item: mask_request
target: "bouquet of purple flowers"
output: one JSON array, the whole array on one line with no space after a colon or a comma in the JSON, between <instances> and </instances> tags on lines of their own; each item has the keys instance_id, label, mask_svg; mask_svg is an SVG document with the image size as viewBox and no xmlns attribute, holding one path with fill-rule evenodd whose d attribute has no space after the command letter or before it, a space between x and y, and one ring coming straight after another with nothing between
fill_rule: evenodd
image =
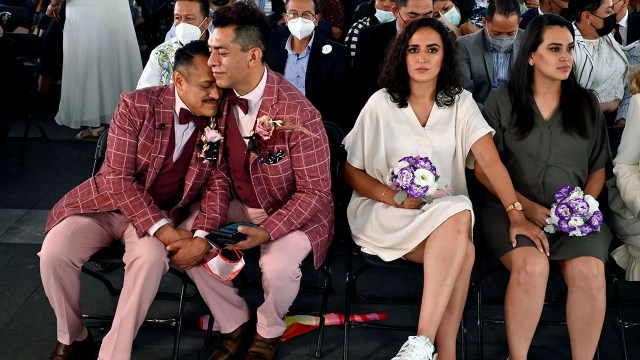
<instances>
[{"instance_id":1,"label":"bouquet of purple flowers","mask_svg":"<svg viewBox=\"0 0 640 360\"><path fill-rule=\"evenodd\" d=\"M409 196L420 199L426 204L430 204L434 198L446 195L453 191L448 185L443 189L438 188L439 175L435 166L428 157L412 156L402 158L398 162L398 166L390 169L388 175L388 180L391 185L391 189L399 191L394 197L396 203L401 204Z\"/></svg>"},{"instance_id":2,"label":"bouquet of purple flowers","mask_svg":"<svg viewBox=\"0 0 640 360\"><path fill-rule=\"evenodd\" d=\"M549 233L554 233L558 230L571 236L583 236L595 231L599 231L603 221L603 216L600 210L598 201L589 195L585 195L581 188L576 186L563 186L557 190L554 196L556 201L552 206L550 210L550 217L546 220L549 225L545 226L544 230Z\"/></svg>"}]
</instances>

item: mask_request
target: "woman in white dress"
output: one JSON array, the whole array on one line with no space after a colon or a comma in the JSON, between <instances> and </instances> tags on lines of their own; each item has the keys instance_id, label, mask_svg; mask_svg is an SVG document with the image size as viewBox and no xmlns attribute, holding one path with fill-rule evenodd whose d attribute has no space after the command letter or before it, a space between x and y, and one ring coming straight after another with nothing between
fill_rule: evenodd
<instances>
[{"instance_id":1,"label":"woman in white dress","mask_svg":"<svg viewBox=\"0 0 640 360\"><path fill-rule=\"evenodd\" d=\"M386 261L402 258L424 264L424 281L417 336L410 336L394 359L432 359L437 334L439 360L455 359L457 332L466 299L474 257L474 247L471 241L471 232L474 219L465 181L465 165L472 165L475 158L483 167L489 167L490 179L511 220L510 234L513 242L518 233L534 238L542 252L548 246L545 235L522 215L509 175L501 162L491 136L493 131L483 118L470 93L462 89L455 47L447 35L447 28L435 19L420 19L406 28L389 50L380 79L383 88L371 97L361 112L353 129L346 137L345 144L348 154L344 177L354 190L348 209L348 218L355 242L366 252L374 254ZM394 198L398 191L391 189L387 174L404 156L429 156L440 176L439 184L453 187L453 195L437 198L430 204L423 204L419 199L410 197L398 204Z\"/></svg>"},{"instance_id":2,"label":"woman in white dress","mask_svg":"<svg viewBox=\"0 0 640 360\"><path fill-rule=\"evenodd\" d=\"M640 67L630 77L629 91L632 95L628 112L628 120L615 158L613 171L616 176L606 184L610 186L609 193L609 204L612 211L611 217L614 231L623 244L615 250L611 254L619 266L626 270L625 280L630 281L640 281L640 145L638 141L640 137Z\"/></svg>"},{"instance_id":3,"label":"woman in white dress","mask_svg":"<svg viewBox=\"0 0 640 360\"><path fill-rule=\"evenodd\" d=\"M59 111L55 118L57 123L76 129L85 126L92 127L79 133L76 138L86 139L98 136L103 130L101 125L110 123L121 93L133 91L142 71L142 62L127 0L67 0L66 13L63 42L63 67L61 97ZM56 17L63 0L52 0L46 14Z\"/></svg>"}]
</instances>

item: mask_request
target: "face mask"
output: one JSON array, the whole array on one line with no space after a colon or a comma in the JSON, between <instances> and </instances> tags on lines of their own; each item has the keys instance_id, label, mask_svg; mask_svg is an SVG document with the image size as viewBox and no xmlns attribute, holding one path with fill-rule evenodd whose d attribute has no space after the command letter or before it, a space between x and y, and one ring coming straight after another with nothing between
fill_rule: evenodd
<instances>
[{"instance_id":1,"label":"face mask","mask_svg":"<svg viewBox=\"0 0 640 360\"><path fill-rule=\"evenodd\" d=\"M176 35L179 41L183 46L193 41L199 40L204 32L200 30L199 26L203 24L206 19L198 26L196 26L189 24L185 23L181 23L176 26Z\"/></svg>"},{"instance_id":2,"label":"face mask","mask_svg":"<svg viewBox=\"0 0 640 360\"><path fill-rule=\"evenodd\" d=\"M615 14L611 14L611 15L604 18L601 18L599 15L591 14L603 20L603 27L598 29L593 26L593 24L590 25L596 30L596 32L599 37L603 37L609 34L615 28L616 22L616 18Z\"/></svg>"},{"instance_id":3,"label":"face mask","mask_svg":"<svg viewBox=\"0 0 640 360\"><path fill-rule=\"evenodd\" d=\"M212 256L204 266L208 270L215 276L224 281L232 281L240 272L245 264L242 251L238 250L231 250L214 248Z\"/></svg>"},{"instance_id":4,"label":"face mask","mask_svg":"<svg viewBox=\"0 0 640 360\"><path fill-rule=\"evenodd\" d=\"M486 34L488 38L488 40L492 48L499 52L505 52L511 48L516 38L516 36L508 37L494 37L490 35L489 34L487 30Z\"/></svg>"},{"instance_id":5,"label":"face mask","mask_svg":"<svg viewBox=\"0 0 640 360\"><path fill-rule=\"evenodd\" d=\"M315 28L315 24L313 21L304 19L300 17L296 19L289 20L287 24L289 30L292 35L298 39L301 40L307 37L312 33Z\"/></svg>"},{"instance_id":6,"label":"face mask","mask_svg":"<svg viewBox=\"0 0 640 360\"><path fill-rule=\"evenodd\" d=\"M574 21L573 16L571 12L568 8L561 8L560 13L559 11L559 16L563 17L566 20L570 22L572 22Z\"/></svg>"},{"instance_id":7,"label":"face mask","mask_svg":"<svg viewBox=\"0 0 640 360\"><path fill-rule=\"evenodd\" d=\"M459 11L455 6L448 11L444 14L442 14L442 17L446 18L451 24L457 27L460 25L461 19L461 15Z\"/></svg>"},{"instance_id":8,"label":"face mask","mask_svg":"<svg viewBox=\"0 0 640 360\"><path fill-rule=\"evenodd\" d=\"M395 17L391 11L386 11L378 9L376 9L375 17L379 20L380 23L387 23L395 20Z\"/></svg>"}]
</instances>

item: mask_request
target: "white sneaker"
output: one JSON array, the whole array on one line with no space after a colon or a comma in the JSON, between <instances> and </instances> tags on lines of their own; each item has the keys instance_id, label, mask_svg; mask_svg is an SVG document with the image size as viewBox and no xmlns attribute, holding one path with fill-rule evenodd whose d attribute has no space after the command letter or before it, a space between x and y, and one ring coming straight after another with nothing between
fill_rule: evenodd
<instances>
[{"instance_id":1,"label":"white sneaker","mask_svg":"<svg viewBox=\"0 0 640 360\"><path fill-rule=\"evenodd\" d=\"M390 360L433 360L434 347L429 338L423 335L418 336L409 336L407 341L403 345L400 350L398 354Z\"/></svg>"}]
</instances>

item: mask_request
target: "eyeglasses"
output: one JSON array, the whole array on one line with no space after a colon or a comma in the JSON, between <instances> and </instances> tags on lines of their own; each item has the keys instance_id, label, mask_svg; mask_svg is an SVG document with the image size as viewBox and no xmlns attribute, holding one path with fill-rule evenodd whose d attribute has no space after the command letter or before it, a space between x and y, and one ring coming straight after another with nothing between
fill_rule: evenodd
<instances>
[{"instance_id":1,"label":"eyeglasses","mask_svg":"<svg viewBox=\"0 0 640 360\"><path fill-rule=\"evenodd\" d=\"M300 18L298 17L302 17L304 19L312 21L315 20L315 14L314 14L310 12L303 12L301 15L296 12L290 12L285 14L288 19L290 20L294 20Z\"/></svg>"}]
</instances>

